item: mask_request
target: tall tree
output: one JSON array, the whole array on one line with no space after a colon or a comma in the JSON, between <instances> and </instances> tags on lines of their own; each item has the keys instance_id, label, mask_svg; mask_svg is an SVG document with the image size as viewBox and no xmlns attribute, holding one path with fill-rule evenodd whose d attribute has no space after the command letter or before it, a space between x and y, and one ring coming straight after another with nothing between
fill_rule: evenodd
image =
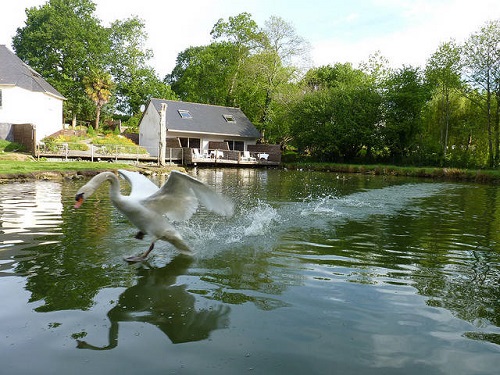
<instances>
[{"instance_id":1,"label":"tall tree","mask_svg":"<svg viewBox=\"0 0 500 375\"><path fill-rule=\"evenodd\" d=\"M211 33L213 40L218 42L227 41L236 47L235 55L236 65L231 77L230 82L229 89L227 94L226 105L236 105L236 101L234 95L234 91L241 72L242 67L246 58L257 48L262 44L263 35L258 26L249 13L244 12L234 17L229 17L229 21L224 21L223 19L219 19L212 29Z\"/></svg>"},{"instance_id":2,"label":"tall tree","mask_svg":"<svg viewBox=\"0 0 500 375\"><path fill-rule=\"evenodd\" d=\"M386 81L390 74L392 69L391 68L388 59L382 55L380 51L376 51L374 54L370 54L367 61L362 61L359 65L359 69L368 75L372 79L373 83L379 89L383 89L384 82Z\"/></svg>"},{"instance_id":3,"label":"tall tree","mask_svg":"<svg viewBox=\"0 0 500 375\"><path fill-rule=\"evenodd\" d=\"M440 126L440 143L442 147L441 151L443 162L446 160L447 155L450 125L452 110L451 96L453 92L457 92L461 87L461 77L460 73L461 65L461 56L460 49L453 40L440 45L435 53L428 60L425 73L428 81L438 97L438 104L440 109L437 121Z\"/></svg>"},{"instance_id":4,"label":"tall tree","mask_svg":"<svg viewBox=\"0 0 500 375\"><path fill-rule=\"evenodd\" d=\"M113 82L110 74L102 71L91 70L88 75L84 77L83 82L85 87L85 91L88 96L96 106L96 112L94 125L94 129L97 130L99 129L99 123L101 111L102 107L109 102L110 98L112 94Z\"/></svg>"},{"instance_id":5,"label":"tall tree","mask_svg":"<svg viewBox=\"0 0 500 375\"><path fill-rule=\"evenodd\" d=\"M95 14L96 5L90 0L49 0L46 4L26 10L26 26L18 29L13 41L14 48L18 56L41 74L68 99L64 106L65 117L71 117L74 126L77 118L90 119L106 107L98 107L102 100L91 100L96 91L92 88L96 82L93 76L96 71L102 76L112 77L114 90L110 103L117 104L115 109L123 114L138 114L140 106L152 96L169 99L177 98L170 87L159 78L153 68L147 65L153 53L144 47L147 36L144 30L144 22L136 17L112 23L109 28L103 27ZM90 89L94 94L88 95Z\"/></svg>"},{"instance_id":6,"label":"tall tree","mask_svg":"<svg viewBox=\"0 0 500 375\"><path fill-rule=\"evenodd\" d=\"M87 117L93 104L87 97L84 90L83 79L92 68L100 69L105 65L106 57L110 52L109 34L107 30L101 26L99 20L94 16L95 4L90 0L49 0L46 4L25 10L27 18L24 27L18 29L13 41L13 46L17 55L25 62L40 73L45 79L55 87L68 99L65 105L65 114L71 118L75 125L77 116Z\"/></svg>"},{"instance_id":7,"label":"tall tree","mask_svg":"<svg viewBox=\"0 0 500 375\"><path fill-rule=\"evenodd\" d=\"M337 64L333 66L325 66L309 70L304 78L303 82L308 89L303 99L298 101L292 113L292 133L297 146L303 150L307 150L314 156L323 160L344 161L351 161L360 156L363 149L370 155L371 151L379 145L379 132L378 128L382 117L381 108L382 99L371 79L367 74L357 69L352 68L352 64Z\"/></svg>"},{"instance_id":8,"label":"tall tree","mask_svg":"<svg viewBox=\"0 0 500 375\"><path fill-rule=\"evenodd\" d=\"M384 95L384 105L385 125L383 129L386 145L390 149L395 162L400 162L403 157L407 157L416 150L418 142L417 136L421 133L422 127L422 111L427 101L430 97L429 87L424 81L423 75L420 69L409 66L404 66L391 74L385 84L386 88Z\"/></svg>"},{"instance_id":9,"label":"tall tree","mask_svg":"<svg viewBox=\"0 0 500 375\"><path fill-rule=\"evenodd\" d=\"M169 85L160 79L153 68L148 65L148 61L153 57L153 52L145 47L147 39L147 35L144 21L135 16L124 20L118 20L112 23L110 29L111 52L109 62L109 70L116 82L117 109L123 113L132 115L138 113L141 106L152 97L167 99L175 99L176 95L172 91Z\"/></svg>"},{"instance_id":10,"label":"tall tree","mask_svg":"<svg viewBox=\"0 0 500 375\"><path fill-rule=\"evenodd\" d=\"M470 35L463 48L463 72L466 80L472 89L477 90L481 95L477 96L469 92L468 97L472 100L480 99L476 103L483 108L487 126L489 157L489 166L493 167L497 166L500 160L500 136L499 131L500 87L500 20L495 20L487 23L477 32Z\"/></svg>"},{"instance_id":11,"label":"tall tree","mask_svg":"<svg viewBox=\"0 0 500 375\"><path fill-rule=\"evenodd\" d=\"M254 59L256 69L253 70L262 78L264 95L264 101L262 105L262 114L260 120L262 127L264 139L265 130L272 125L273 118L272 113L272 102L276 93L279 92L279 88L298 78L298 71L292 64L295 59L302 58L306 59L309 51L309 44L301 37L296 32L292 25L286 22L280 17L272 16L265 23L263 32L265 37L262 52L257 54L258 58Z\"/></svg>"},{"instance_id":12,"label":"tall tree","mask_svg":"<svg viewBox=\"0 0 500 375\"><path fill-rule=\"evenodd\" d=\"M228 93L232 84L233 75L237 65L235 52L236 48L234 45L228 42L214 42L207 46L191 47L178 54L177 58L177 62L171 74L166 77L167 82L171 85L173 91L183 100L216 105L226 105Z\"/></svg>"}]
</instances>

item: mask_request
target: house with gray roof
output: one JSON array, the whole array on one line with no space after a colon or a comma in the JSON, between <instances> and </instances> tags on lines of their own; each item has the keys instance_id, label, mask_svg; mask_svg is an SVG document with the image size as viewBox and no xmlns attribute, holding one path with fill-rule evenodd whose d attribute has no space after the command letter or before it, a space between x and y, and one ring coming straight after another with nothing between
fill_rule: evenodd
<instances>
[{"instance_id":1,"label":"house with gray roof","mask_svg":"<svg viewBox=\"0 0 500 375\"><path fill-rule=\"evenodd\" d=\"M153 156L157 156L159 152L159 140L162 103L167 105L165 122L166 128L167 147L191 148L202 154L208 155L216 149L236 151L242 152L248 150L248 146L255 145L260 137L260 133L242 111L238 108L160 99L151 99L145 109L139 125L139 145L145 148Z\"/></svg>"},{"instance_id":2,"label":"house with gray roof","mask_svg":"<svg viewBox=\"0 0 500 375\"><path fill-rule=\"evenodd\" d=\"M13 129L18 124L31 124L30 128L33 134L33 141L37 142L49 135L63 129L63 103L65 99L58 91L42 78L40 74L26 64L4 45L0 45L0 139L12 140Z\"/></svg>"}]
</instances>

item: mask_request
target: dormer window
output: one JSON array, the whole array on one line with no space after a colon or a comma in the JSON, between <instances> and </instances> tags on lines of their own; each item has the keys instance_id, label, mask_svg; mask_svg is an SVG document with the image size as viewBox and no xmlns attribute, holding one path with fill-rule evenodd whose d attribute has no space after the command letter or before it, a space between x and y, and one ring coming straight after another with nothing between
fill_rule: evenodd
<instances>
[{"instance_id":1,"label":"dormer window","mask_svg":"<svg viewBox=\"0 0 500 375\"><path fill-rule=\"evenodd\" d=\"M178 110L178 112L181 118L186 119L191 119L192 117L192 116L188 110Z\"/></svg>"},{"instance_id":2,"label":"dormer window","mask_svg":"<svg viewBox=\"0 0 500 375\"><path fill-rule=\"evenodd\" d=\"M223 116L226 121L227 122L231 123L235 123L236 122L233 116L233 115L224 114Z\"/></svg>"}]
</instances>

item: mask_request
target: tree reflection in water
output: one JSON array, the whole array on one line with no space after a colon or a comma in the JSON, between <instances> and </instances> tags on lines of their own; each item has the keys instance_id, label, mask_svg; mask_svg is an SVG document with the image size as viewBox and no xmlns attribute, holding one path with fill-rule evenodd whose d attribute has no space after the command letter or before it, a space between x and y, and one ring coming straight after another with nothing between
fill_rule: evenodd
<instances>
[{"instance_id":1,"label":"tree reflection in water","mask_svg":"<svg viewBox=\"0 0 500 375\"><path fill-rule=\"evenodd\" d=\"M230 307L222 304L215 308L197 310L195 306L196 298L186 290L186 285L180 285L176 284L177 277L184 274L193 261L191 257L179 255L163 268L140 268L137 284L125 290L120 296L117 304L107 314L111 324L109 330L109 343L104 346L97 346L90 344L85 341L77 340L77 347L95 350L109 350L118 346L119 322L145 322L156 326L169 337L173 343L179 343L202 340L208 338L212 330L228 327Z\"/></svg>"}]
</instances>

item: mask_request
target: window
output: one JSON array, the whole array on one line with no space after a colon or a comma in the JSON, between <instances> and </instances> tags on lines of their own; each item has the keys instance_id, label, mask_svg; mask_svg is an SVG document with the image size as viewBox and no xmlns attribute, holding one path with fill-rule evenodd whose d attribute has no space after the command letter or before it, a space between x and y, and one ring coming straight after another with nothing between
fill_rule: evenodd
<instances>
[{"instance_id":1,"label":"window","mask_svg":"<svg viewBox=\"0 0 500 375\"><path fill-rule=\"evenodd\" d=\"M230 150L244 151L244 143L245 142L241 141L226 140L223 142L227 142Z\"/></svg>"},{"instance_id":2,"label":"window","mask_svg":"<svg viewBox=\"0 0 500 375\"><path fill-rule=\"evenodd\" d=\"M234 123L236 122L233 116L233 115L224 114L223 116L226 121L227 122Z\"/></svg>"},{"instance_id":3,"label":"window","mask_svg":"<svg viewBox=\"0 0 500 375\"><path fill-rule=\"evenodd\" d=\"M179 138L180 142L182 147L199 148L200 148L201 142L202 141L198 138Z\"/></svg>"},{"instance_id":4,"label":"window","mask_svg":"<svg viewBox=\"0 0 500 375\"><path fill-rule=\"evenodd\" d=\"M186 119L191 119L192 117L189 111L187 110L178 110L178 112L181 118Z\"/></svg>"}]
</instances>

